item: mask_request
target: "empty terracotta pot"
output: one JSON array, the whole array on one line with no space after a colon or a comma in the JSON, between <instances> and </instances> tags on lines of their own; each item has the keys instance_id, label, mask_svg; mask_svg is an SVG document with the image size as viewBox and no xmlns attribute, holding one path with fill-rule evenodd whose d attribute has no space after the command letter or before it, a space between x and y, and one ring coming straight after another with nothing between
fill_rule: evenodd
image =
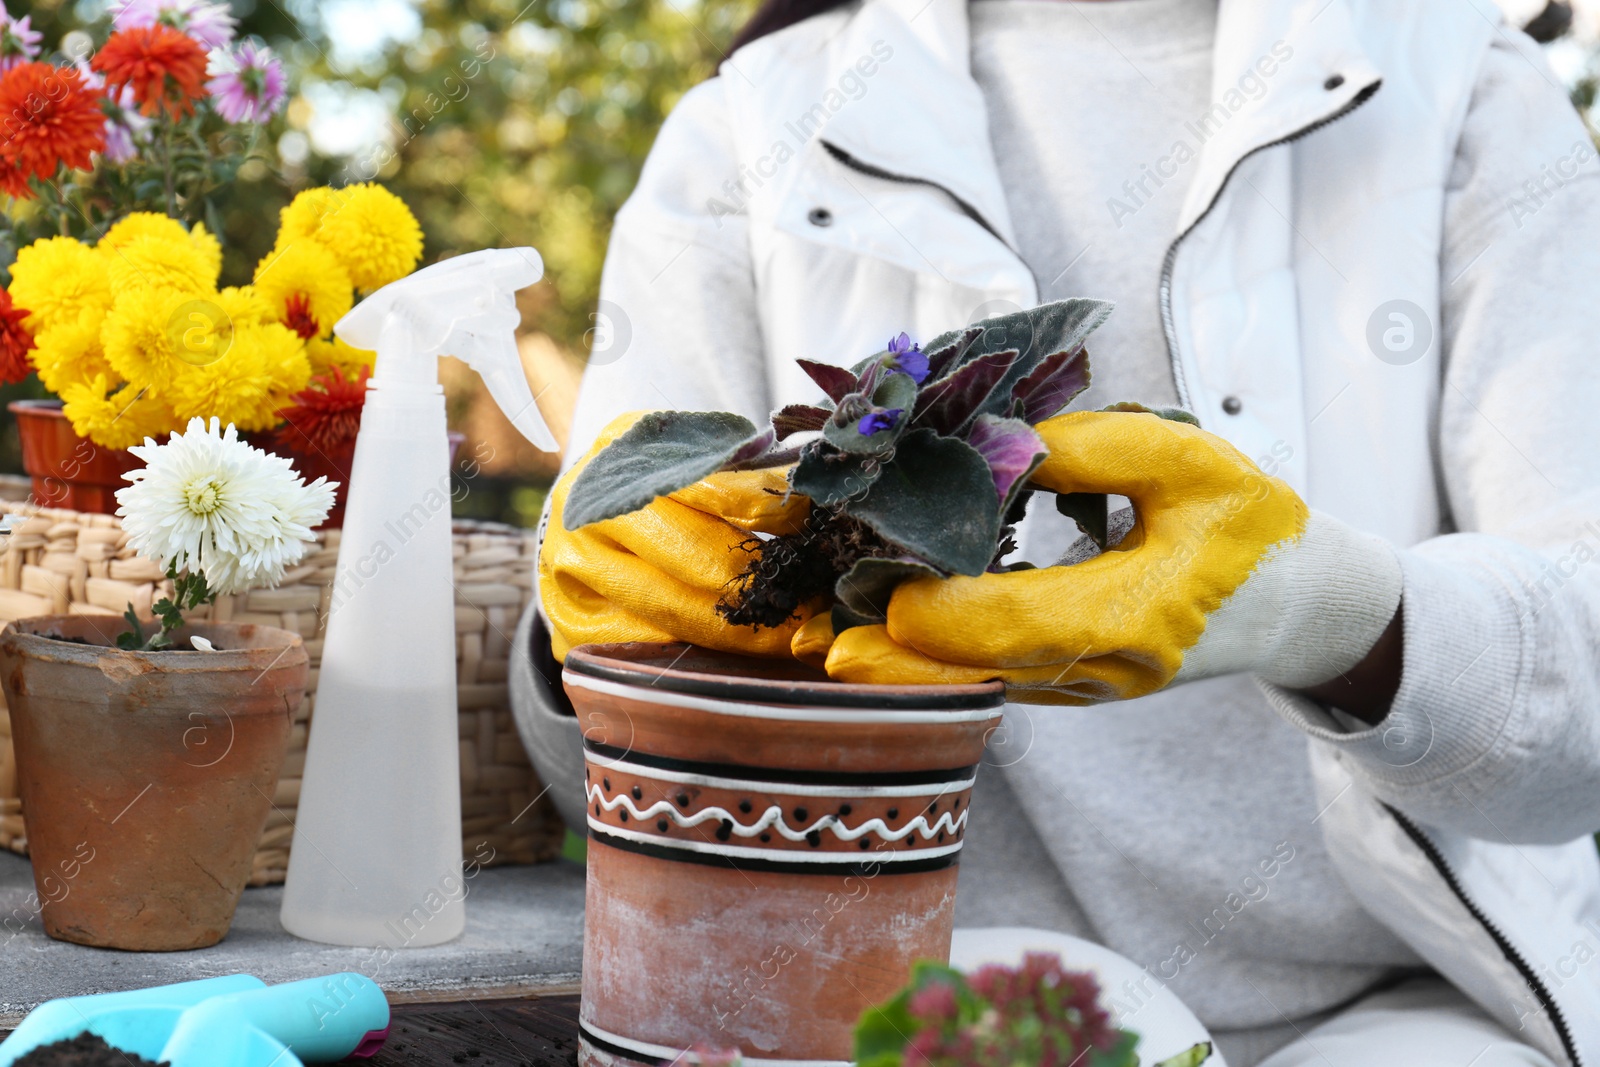
<instances>
[{"instance_id":1,"label":"empty terracotta pot","mask_svg":"<svg viewBox=\"0 0 1600 1067\"><path fill-rule=\"evenodd\" d=\"M0 632L0 684L8 704L30 855L45 930L53 938L94 946L156 952L214 945L226 935L271 805L295 712L304 695L309 661L298 634L257 625L194 623L176 632L176 643L187 650L191 634L209 639L219 651L127 652L114 647L121 620L106 616L52 616L13 621Z\"/></svg>"},{"instance_id":2,"label":"empty terracotta pot","mask_svg":"<svg viewBox=\"0 0 1600 1067\"><path fill-rule=\"evenodd\" d=\"M865 1007L888 999L906 982L914 959L948 959L959 856L971 791L987 735L1001 723L1004 686L894 687L843 685L801 666L712 653L682 645L586 645L568 654L562 676L584 732L589 838L579 1061L591 1067L666 1063L696 1044L739 1049L748 1065L803 1060L813 1067L850 1061L855 1023Z\"/></svg>"}]
</instances>

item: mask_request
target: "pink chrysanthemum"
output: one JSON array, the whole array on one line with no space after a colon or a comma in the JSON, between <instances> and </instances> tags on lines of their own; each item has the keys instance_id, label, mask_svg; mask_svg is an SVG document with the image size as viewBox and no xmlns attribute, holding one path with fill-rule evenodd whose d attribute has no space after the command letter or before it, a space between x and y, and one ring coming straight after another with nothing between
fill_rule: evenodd
<instances>
[{"instance_id":1,"label":"pink chrysanthemum","mask_svg":"<svg viewBox=\"0 0 1600 1067\"><path fill-rule=\"evenodd\" d=\"M227 121L233 123L264 123L282 107L286 97L286 78L281 64L268 47L247 39L231 52L212 52L207 72L214 76L206 83L217 112Z\"/></svg>"},{"instance_id":2,"label":"pink chrysanthemum","mask_svg":"<svg viewBox=\"0 0 1600 1067\"><path fill-rule=\"evenodd\" d=\"M17 19L10 16L0 4L0 75L20 64L35 59L40 53L41 33L30 28L30 15Z\"/></svg>"},{"instance_id":3,"label":"pink chrysanthemum","mask_svg":"<svg viewBox=\"0 0 1600 1067\"><path fill-rule=\"evenodd\" d=\"M118 30L156 25L164 25L188 34L209 49L227 48L233 41L236 23L227 5L200 0L111 0L109 6L113 16L114 26Z\"/></svg>"}]
</instances>

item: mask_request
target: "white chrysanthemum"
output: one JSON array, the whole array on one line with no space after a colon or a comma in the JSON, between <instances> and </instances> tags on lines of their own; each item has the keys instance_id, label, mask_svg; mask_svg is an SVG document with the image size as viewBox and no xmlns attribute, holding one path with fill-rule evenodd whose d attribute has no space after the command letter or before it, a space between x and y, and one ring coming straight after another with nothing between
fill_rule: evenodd
<instances>
[{"instance_id":1,"label":"white chrysanthemum","mask_svg":"<svg viewBox=\"0 0 1600 1067\"><path fill-rule=\"evenodd\" d=\"M231 423L223 433L216 418L207 421L191 418L185 433L174 432L166 445L149 439L129 450L147 465L124 476L133 484L117 491L118 509L130 546L142 555L183 571L203 574L213 592L228 593L277 585L287 568L301 560L313 538L312 527L321 522L334 502L334 485L322 477L307 486L296 474L290 461L240 442Z\"/></svg>"}]
</instances>

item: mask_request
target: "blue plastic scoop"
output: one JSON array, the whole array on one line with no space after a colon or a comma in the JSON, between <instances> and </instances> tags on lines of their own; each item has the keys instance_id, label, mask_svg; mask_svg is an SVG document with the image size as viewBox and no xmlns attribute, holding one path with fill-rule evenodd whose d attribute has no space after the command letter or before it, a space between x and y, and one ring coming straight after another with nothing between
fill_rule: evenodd
<instances>
[{"instance_id":1,"label":"blue plastic scoop","mask_svg":"<svg viewBox=\"0 0 1600 1067\"><path fill-rule=\"evenodd\" d=\"M233 975L140 990L57 999L38 1006L0 1046L0 1067L8 1067L31 1050L85 1033L95 1034L111 1046L172 1067L296 1067L304 1062L328 1062L374 1055L387 1035L391 1013L381 989L367 977L349 972L270 986L250 975Z\"/></svg>"}]
</instances>

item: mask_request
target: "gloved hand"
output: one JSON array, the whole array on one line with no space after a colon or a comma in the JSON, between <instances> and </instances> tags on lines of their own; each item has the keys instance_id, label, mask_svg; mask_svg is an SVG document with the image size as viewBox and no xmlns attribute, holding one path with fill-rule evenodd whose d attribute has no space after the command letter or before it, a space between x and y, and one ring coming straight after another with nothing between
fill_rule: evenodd
<instances>
[{"instance_id":1,"label":"gloved hand","mask_svg":"<svg viewBox=\"0 0 1600 1067\"><path fill-rule=\"evenodd\" d=\"M563 661L569 648L590 642L683 641L718 650L770 657L788 657L791 637L805 619L801 616L776 629L728 625L713 609L752 557L741 546L752 532L797 533L809 512L810 500L796 495L786 501L786 472L779 470L719 473L653 503L641 510L573 531L562 526L563 507L574 478L595 455L643 415L635 411L612 421L591 450L552 489L550 514L539 556L539 594L550 626L554 656Z\"/></svg>"},{"instance_id":2,"label":"gloved hand","mask_svg":"<svg viewBox=\"0 0 1600 1067\"><path fill-rule=\"evenodd\" d=\"M1136 697L1185 680L1248 671L1287 687L1306 687L1338 676L1362 660L1396 612L1401 588L1399 561L1389 545L1310 509L1285 482L1266 475L1226 441L1193 426L1141 413L1077 412L1056 416L1035 427L1051 452L1031 481L1054 491L1118 494L1129 497L1138 519L1117 547L1076 565L902 583L892 595L885 625L852 628L838 635L827 652L826 669L836 680L896 684L1005 680L1012 699L1027 702L1077 704ZM800 640L811 659L825 638L815 622Z\"/></svg>"}]
</instances>

